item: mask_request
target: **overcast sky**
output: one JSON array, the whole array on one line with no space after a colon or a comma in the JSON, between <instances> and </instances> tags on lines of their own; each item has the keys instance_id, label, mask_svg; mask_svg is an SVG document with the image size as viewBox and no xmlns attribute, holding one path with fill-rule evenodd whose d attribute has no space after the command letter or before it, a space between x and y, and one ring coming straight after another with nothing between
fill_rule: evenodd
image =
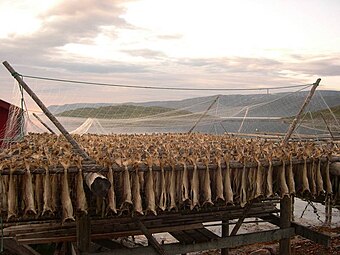
<instances>
[{"instance_id":1,"label":"overcast sky","mask_svg":"<svg viewBox=\"0 0 340 255\"><path fill-rule=\"evenodd\" d=\"M242 88L269 87L313 83L318 77L322 78L322 89L340 90L340 1L336 0L257 0L247 0L143 0L137 1L115 0L0 0L0 51L1 61L7 61L14 66L19 73L50 77L124 84L158 86L212 88ZM206 95L210 93L167 91L148 91L94 87L75 85L59 85L55 83L38 82L26 78L27 82L40 92L47 104L85 101L96 102L118 102L172 99ZM8 72L1 66L0 71L0 98L10 102L14 83Z\"/></svg>"}]
</instances>

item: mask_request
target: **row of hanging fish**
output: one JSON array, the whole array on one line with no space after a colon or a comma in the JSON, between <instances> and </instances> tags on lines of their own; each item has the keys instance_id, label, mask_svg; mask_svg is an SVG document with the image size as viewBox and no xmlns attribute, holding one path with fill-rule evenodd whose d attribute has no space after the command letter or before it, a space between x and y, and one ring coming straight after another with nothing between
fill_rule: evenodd
<instances>
[{"instance_id":1,"label":"row of hanging fish","mask_svg":"<svg viewBox=\"0 0 340 255\"><path fill-rule=\"evenodd\" d=\"M104 199L96 198L95 210L90 211L94 201L87 194L84 175L85 166L81 157L73 153L70 145L61 136L42 134L43 135L32 134L10 148L3 150L0 155L0 213L7 215L8 220L23 217L34 217L60 215L63 221L74 220L75 211L95 213L99 216L124 213L147 214L157 214L167 211L196 208L239 204L243 206L252 199L260 197L283 196L298 193L316 196L333 193L329 172L330 160L323 161L319 159L339 154L339 150L336 146L308 143L290 143L284 147L277 143L254 139L250 140L220 136L195 134L113 135L108 136L88 135L75 137L88 154L104 169L98 176L103 175L107 178L111 185L107 195ZM244 163L244 168L231 168L231 162ZM32 169L43 168L45 174L32 174ZM71 166L78 168L78 173L71 175L68 171ZM62 174L49 173L54 168L63 168ZM16 169L24 169L24 175L14 175ZM245 166L248 162L256 162L255 167L249 168ZM1 175L3 169L9 169L9 175ZM303 163L295 164L293 159L301 159ZM147 165L146 170L141 168L141 164ZM282 165L277 164L278 159Z\"/></svg>"}]
</instances>

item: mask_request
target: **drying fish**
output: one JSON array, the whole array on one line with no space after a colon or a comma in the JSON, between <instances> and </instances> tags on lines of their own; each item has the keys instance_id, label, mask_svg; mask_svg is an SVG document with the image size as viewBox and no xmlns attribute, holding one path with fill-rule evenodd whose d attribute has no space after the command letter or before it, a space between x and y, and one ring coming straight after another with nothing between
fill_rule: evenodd
<instances>
[{"instance_id":1,"label":"drying fish","mask_svg":"<svg viewBox=\"0 0 340 255\"><path fill-rule=\"evenodd\" d=\"M10 170L8 196L8 209L7 220L11 219L12 217L16 217L17 215L17 203L16 184L15 177L13 174L14 170L15 172L14 159L10 164Z\"/></svg>"},{"instance_id":2,"label":"drying fish","mask_svg":"<svg viewBox=\"0 0 340 255\"><path fill-rule=\"evenodd\" d=\"M132 201L131 185L130 180L130 176L128 168L129 161L122 162L122 159L120 158L116 160L116 162L120 167L124 167L122 179L122 184L121 182L122 188L122 200L120 208L122 211L127 210L129 210L130 206L133 204Z\"/></svg>"},{"instance_id":3,"label":"drying fish","mask_svg":"<svg viewBox=\"0 0 340 255\"><path fill-rule=\"evenodd\" d=\"M203 192L204 201L203 202L203 206L209 204L207 205L212 205L213 203L212 204L211 194L211 190L210 186L211 184L210 180L209 167L209 158L205 158L204 161L206 168L204 174Z\"/></svg>"},{"instance_id":4,"label":"drying fish","mask_svg":"<svg viewBox=\"0 0 340 255\"><path fill-rule=\"evenodd\" d=\"M305 156L303 156L304 163L303 167L302 176L302 193L306 192L306 191L310 192L309 183L307 173L307 157Z\"/></svg>"},{"instance_id":5,"label":"drying fish","mask_svg":"<svg viewBox=\"0 0 340 255\"><path fill-rule=\"evenodd\" d=\"M41 175L35 175L35 183L34 190L35 198L37 213L39 216L42 212L43 208L43 176Z\"/></svg>"},{"instance_id":6,"label":"drying fish","mask_svg":"<svg viewBox=\"0 0 340 255\"><path fill-rule=\"evenodd\" d=\"M256 177L255 198L257 198L263 196L263 168L259 159L257 157L256 159L257 165L258 165L256 173Z\"/></svg>"},{"instance_id":7,"label":"drying fish","mask_svg":"<svg viewBox=\"0 0 340 255\"><path fill-rule=\"evenodd\" d=\"M81 157L77 157L75 160L76 165L78 169L78 172L76 176L76 197L77 195L76 207L77 211L84 212L86 215L87 213L88 207L85 193L84 188L83 174L82 169L82 165L81 161L82 159Z\"/></svg>"},{"instance_id":8,"label":"drying fish","mask_svg":"<svg viewBox=\"0 0 340 255\"><path fill-rule=\"evenodd\" d=\"M141 189L140 185L138 165L137 165L134 167L135 171L133 174L133 182L132 191L132 195L134 210L136 212L139 214L143 214L142 202L141 193ZM138 162L134 163L137 164L138 164Z\"/></svg>"},{"instance_id":9,"label":"drying fish","mask_svg":"<svg viewBox=\"0 0 340 255\"><path fill-rule=\"evenodd\" d=\"M321 161L319 158L317 166L316 178L317 192L318 195L323 194L325 191L323 185L323 181L321 171Z\"/></svg>"},{"instance_id":10,"label":"drying fish","mask_svg":"<svg viewBox=\"0 0 340 255\"><path fill-rule=\"evenodd\" d=\"M229 155L224 157L226 165L225 174L223 181L224 195L226 204L233 204L233 192L231 182L231 174L230 163L230 159ZM218 163L221 164L221 161ZM218 167L220 167L219 165Z\"/></svg>"},{"instance_id":11,"label":"drying fish","mask_svg":"<svg viewBox=\"0 0 340 255\"><path fill-rule=\"evenodd\" d=\"M8 202L7 198L8 194L7 192L8 180L8 176L6 176L2 175L3 168L6 166L7 162L8 161L2 160L4 161L0 161L0 213L2 212L6 212L8 209Z\"/></svg>"},{"instance_id":12,"label":"drying fish","mask_svg":"<svg viewBox=\"0 0 340 255\"><path fill-rule=\"evenodd\" d=\"M174 210L172 209L176 210L177 209L176 202L176 175L175 164L172 160L171 165L171 171L170 188L170 202L169 211Z\"/></svg>"},{"instance_id":13,"label":"drying fish","mask_svg":"<svg viewBox=\"0 0 340 255\"><path fill-rule=\"evenodd\" d=\"M196 157L189 157L193 165L193 170L191 182L191 188L190 192L191 202L190 208L192 211L195 207L199 206L199 179L197 165L197 161Z\"/></svg>"},{"instance_id":14,"label":"drying fish","mask_svg":"<svg viewBox=\"0 0 340 255\"><path fill-rule=\"evenodd\" d=\"M247 194L246 196L247 186L246 177L247 173L246 168L246 162L244 162L244 167L243 167L241 183L240 198L240 203L241 207L244 207L247 202Z\"/></svg>"},{"instance_id":15,"label":"drying fish","mask_svg":"<svg viewBox=\"0 0 340 255\"><path fill-rule=\"evenodd\" d=\"M69 221L73 221L75 220L73 214L73 208L70 196L69 184L68 179L68 171L70 164L70 158L64 158L66 159L61 159L60 162L64 169L62 184L61 202L62 206L62 222Z\"/></svg>"},{"instance_id":16,"label":"drying fish","mask_svg":"<svg viewBox=\"0 0 340 255\"><path fill-rule=\"evenodd\" d=\"M145 186L146 203L147 207L146 210L151 212L155 215L157 215L156 209L155 196L154 189L154 185L152 169L153 161L151 157L148 157L147 160L148 169L147 174Z\"/></svg>"},{"instance_id":17,"label":"drying fish","mask_svg":"<svg viewBox=\"0 0 340 255\"><path fill-rule=\"evenodd\" d=\"M163 160L160 160L161 175L160 179L161 177L160 183L161 187L161 191L159 201L159 207L163 212L166 209L167 203L166 186L165 179L164 164ZM184 200L185 194L182 195L184 195L182 199L182 201L186 201ZM183 183L182 185L182 192L183 190Z\"/></svg>"},{"instance_id":18,"label":"drying fish","mask_svg":"<svg viewBox=\"0 0 340 255\"><path fill-rule=\"evenodd\" d=\"M286 169L285 162L283 159L282 164L282 166L280 167L278 171L279 171L279 181L280 185L281 195L282 198L287 195L288 197L289 193L289 190L286 181L286 176L285 178L286 173Z\"/></svg>"},{"instance_id":19,"label":"drying fish","mask_svg":"<svg viewBox=\"0 0 340 255\"><path fill-rule=\"evenodd\" d=\"M24 176L24 192L23 197L24 195L25 210L24 214L33 214L35 215L36 213L34 201L34 193L33 189L32 178L30 170L30 166L32 162L29 161L31 160L25 159L24 163L25 163L26 170Z\"/></svg>"},{"instance_id":20,"label":"drying fish","mask_svg":"<svg viewBox=\"0 0 340 255\"><path fill-rule=\"evenodd\" d=\"M219 155L216 159L217 165L216 180L215 178L216 186L216 201L220 200L224 201L223 189L223 185L222 168L221 158ZM229 179L230 181L230 177L229 175Z\"/></svg>"},{"instance_id":21,"label":"drying fish","mask_svg":"<svg viewBox=\"0 0 340 255\"><path fill-rule=\"evenodd\" d=\"M330 162L328 158L326 165L325 172L326 192L328 194L332 194L332 186L330 178Z\"/></svg>"},{"instance_id":22,"label":"drying fish","mask_svg":"<svg viewBox=\"0 0 340 255\"><path fill-rule=\"evenodd\" d=\"M293 170L293 160L291 156L290 155L289 160L288 175L287 180L288 178L288 185L289 193L291 194L295 194L295 184Z\"/></svg>"},{"instance_id":23,"label":"drying fish","mask_svg":"<svg viewBox=\"0 0 340 255\"><path fill-rule=\"evenodd\" d=\"M42 215L44 215L46 213L51 213L53 212L52 207L52 196L51 183L49 171L49 167L47 163L48 162L44 162L43 166L45 170L44 183L44 187L43 200L44 202Z\"/></svg>"}]
</instances>

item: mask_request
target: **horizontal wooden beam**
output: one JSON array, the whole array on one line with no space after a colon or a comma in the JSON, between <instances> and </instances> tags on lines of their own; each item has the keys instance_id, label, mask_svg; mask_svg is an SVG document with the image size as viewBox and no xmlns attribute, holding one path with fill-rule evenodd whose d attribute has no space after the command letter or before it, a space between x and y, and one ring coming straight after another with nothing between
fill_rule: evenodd
<instances>
[{"instance_id":1,"label":"horizontal wooden beam","mask_svg":"<svg viewBox=\"0 0 340 255\"><path fill-rule=\"evenodd\" d=\"M281 229L258 232L245 234L234 236L227 237L200 243L192 244L178 244L180 243L166 244L162 245L166 253L170 255L178 254L182 254L192 252L196 252L206 250L218 249L225 248L232 248L240 246L245 245L262 242L269 242L276 241L282 238L288 238L294 236L294 228L288 228L286 229ZM127 249L121 249L105 252L100 253L100 255L132 255L149 254L158 255L156 251L152 247L148 246L146 247L142 247ZM85 253L82 255L94 255L98 253Z\"/></svg>"},{"instance_id":2,"label":"horizontal wooden beam","mask_svg":"<svg viewBox=\"0 0 340 255\"><path fill-rule=\"evenodd\" d=\"M109 168L102 167L92 162L90 163L84 163L82 171L83 173L92 172L107 172ZM48 169L50 174L64 174L64 169L60 166L52 168ZM233 168L241 169L245 166L243 163L236 161L230 161L230 167ZM42 174L46 173L46 170L42 168L30 169L31 174ZM13 172L14 175L22 175L27 171L24 169L15 169ZM257 167L257 162L247 162L245 165L246 168L253 168ZM282 165L282 160L277 159L273 159L272 163L274 167ZM78 173L79 169L74 166L72 166L68 169L68 173ZM139 171L148 171L148 166L142 163L138 167ZM113 166L113 171L118 172L124 172L124 167ZM293 158L293 164L303 164L304 160L303 159ZM334 156L330 158L331 162L340 162L340 156ZM196 166L198 170L206 170L206 165L200 163ZM9 175L10 171L7 167L1 171L1 175ZM268 167L270 163L266 160L262 160L260 164L264 167ZM209 164L209 170L217 170L217 164ZM161 171L160 166L152 166L153 171ZM180 171L184 170L182 165L176 165L176 170ZM170 171L171 167L166 165L164 168L165 171ZM327 161L327 157L322 157L321 159L322 163ZM188 165L187 167L188 171L193 169L193 165ZM136 169L130 166L128 170L132 172ZM312 159L308 158L306 162L311 164ZM224 170L227 165L223 164L221 166ZM286 165L290 163L289 161L285 161Z\"/></svg>"},{"instance_id":3,"label":"horizontal wooden beam","mask_svg":"<svg viewBox=\"0 0 340 255\"><path fill-rule=\"evenodd\" d=\"M295 222L291 222L291 228L292 226L295 230L296 235L299 235L314 242L322 245L326 247L329 247L331 242L331 236L328 235L323 233L318 232L315 230L311 229L308 227L304 226L301 224ZM279 217L275 215L270 215L272 216L260 217L261 218L275 225L279 226L280 222Z\"/></svg>"}]
</instances>

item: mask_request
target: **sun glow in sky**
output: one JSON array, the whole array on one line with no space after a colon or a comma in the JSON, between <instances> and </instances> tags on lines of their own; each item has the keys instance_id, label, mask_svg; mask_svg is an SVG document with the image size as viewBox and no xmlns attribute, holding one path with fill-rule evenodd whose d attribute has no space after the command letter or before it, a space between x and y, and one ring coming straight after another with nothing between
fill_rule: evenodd
<instances>
[{"instance_id":1,"label":"sun glow in sky","mask_svg":"<svg viewBox=\"0 0 340 255\"><path fill-rule=\"evenodd\" d=\"M85 0L81 1L69 0L1 0L0 6L0 56L19 68L21 73L65 78L72 76L76 72L79 79L90 79L128 84L201 87L209 83L213 87L254 87L277 86L310 83L321 77L323 85L322 89L340 89L340 2L336 0L263 0L259 1L249 0L234 1L218 0L143 0L129 1L117 0L107 1ZM4 70L0 70L1 83L8 83L10 79ZM1 86L0 91L1 95L10 95L11 89ZM129 100L127 92L125 100Z\"/></svg>"}]
</instances>

